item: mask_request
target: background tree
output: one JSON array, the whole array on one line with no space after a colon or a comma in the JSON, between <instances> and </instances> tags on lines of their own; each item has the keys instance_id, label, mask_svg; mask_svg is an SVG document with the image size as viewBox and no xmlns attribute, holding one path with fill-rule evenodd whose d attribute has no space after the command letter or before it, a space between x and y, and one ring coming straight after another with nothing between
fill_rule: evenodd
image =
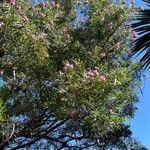
<instances>
[{"instance_id":1,"label":"background tree","mask_svg":"<svg viewBox=\"0 0 150 150\"><path fill-rule=\"evenodd\" d=\"M148 9L141 8L139 12L135 16L135 21L132 25L133 29L139 34L139 36L133 43L133 49L132 53L135 54L141 54L142 52L143 57L142 55L141 62L141 67L143 67L143 69L148 69L150 64L150 11L149 7ZM142 0L147 4L148 8L150 5L150 1L148 0Z\"/></svg>"},{"instance_id":2,"label":"background tree","mask_svg":"<svg viewBox=\"0 0 150 150\"><path fill-rule=\"evenodd\" d=\"M135 92L139 85L140 81L140 71L137 63L132 60L129 53L130 47L131 32L130 27L126 25L129 20L129 14L131 9L121 1L114 3L108 0L103 0L99 1L95 0L83 1L63 0L51 1L30 6L25 0L11 0L0 3L0 37L1 47L0 70L2 86L0 88L0 122L0 143L1 149L10 149L14 150L19 149L51 149L87 149L92 147L94 149L107 149L111 148L122 149L129 149L142 146L135 143L131 136L131 132L125 122L134 115L135 105L138 99ZM81 14L80 18L78 15L79 10Z\"/></svg>"}]
</instances>

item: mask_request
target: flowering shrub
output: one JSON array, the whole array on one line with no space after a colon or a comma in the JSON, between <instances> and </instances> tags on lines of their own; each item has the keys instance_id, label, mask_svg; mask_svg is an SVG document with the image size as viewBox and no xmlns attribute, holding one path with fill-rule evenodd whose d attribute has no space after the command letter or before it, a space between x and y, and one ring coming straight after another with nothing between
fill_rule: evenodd
<instances>
[{"instance_id":1,"label":"flowering shrub","mask_svg":"<svg viewBox=\"0 0 150 150\"><path fill-rule=\"evenodd\" d=\"M99 1L95 0L84 1L64 0L52 1L38 4L33 6L29 4L24 0L11 0L0 3L0 36L0 40L1 46L0 51L3 52L0 59L0 74L5 83L0 89L0 96L3 103L3 115L5 119L16 124L15 133L20 137L22 132L31 129L33 133L37 130L43 131L44 125L40 128L36 127L48 116L55 116L55 119L66 120L70 120L72 131L79 130L84 126L89 126L92 132L95 137L111 128L118 126L133 115L134 105L137 99L135 91L139 84L139 77L140 73L136 62L129 58L130 44L131 37L135 38L138 35L134 32L131 33L130 27L125 24L129 21L128 15L131 8L122 2L113 3L109 0L103 0ZM86 8L83 19L76 11L77 8L82 9ZM11 137L15 142L15 136ZM23 128L28 127L26 130Z\"/></svg>"}]
</instances>

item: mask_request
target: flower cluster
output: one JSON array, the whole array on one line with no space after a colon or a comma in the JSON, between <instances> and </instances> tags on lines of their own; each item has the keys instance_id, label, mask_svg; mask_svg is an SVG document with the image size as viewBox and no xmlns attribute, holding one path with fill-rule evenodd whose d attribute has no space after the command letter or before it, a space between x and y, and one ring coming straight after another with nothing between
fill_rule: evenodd
<instances>
[{"instance_id":1,"label":"flower cluster","mask_svg":"<svg viewBox=\"0 0 150 150\"><path fill-rule=\"evenodd\" d=\"M15 5L16 4L16 0L7 0L7 4L8 3L12 5Z\"/></svg>"},{"instance_id":2,"label":"flower cluster","mask_svg":"<svg viewBox=\"0 0 150 150\"><path fill-rule=\"evenodd\" d=\"M95 70L90 70L84 74L84 77L89 78L94 78L98 77L100 80L104 81L108 80L107 79L105 75L101 75L98 69L93 69Z\"/></svg>"},{"instance_id":3,"label":"flower cluster","mask_svg":"<svg viewBox=\"0 0 150 150\"><path fill-rule=\"evenodd\" d=\"M73 64L67 63L63 66L65 67L63 68L65 71L70 70L74 68Z\"/></svg>"},{"instance_id":4,"label":"flower cluster","mask_svg":"<svg viewBox=\"0 0 150 150\"><path fill-rule=\"evenodd\" d=\"M91 70L86 73L86 76L87 78L91 77L95 77L99 76L99 71L95 69L96 70Z\"/></svg>"},{"instance_id":5,"label":"flower cluster","mask_svg":"<svg viewBox=\"0 0 150 150\"><path fill-rule=\"evenodd\" d=\"M107 79L105 75L101 75L100 78L100 80L104 81L108 80Z\"/></svg>"}]
</instances>

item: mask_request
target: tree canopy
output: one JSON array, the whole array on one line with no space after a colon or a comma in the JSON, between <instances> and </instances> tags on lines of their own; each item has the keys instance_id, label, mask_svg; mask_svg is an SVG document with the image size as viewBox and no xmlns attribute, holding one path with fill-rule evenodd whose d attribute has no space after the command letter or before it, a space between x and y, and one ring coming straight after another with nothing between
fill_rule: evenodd
<instances>
[{"instance_id":1,"label":"tree canopy","mask_svg":"<svg viewBox=\"0 0 150 150\"><path fill-rule=\"evenodd\" d=\"M13 0L5 1L0 3L0 71L2 84L0 88L0 145L1 149L9 148L13 150L20 149L49 149L50 147L54 149L87 149L91 147L95 149L107 149L111 148L122 149L137 149L142 148L132 139L130 130L126 122L134 115L135 105L138 99L136 92L139 86L141 73L137 63L131 57L130 49L131 47L131 38L135 38L128 24L130 20L129 14L133 8L128 6L122 1L112 2L109 0L85 0L80 1L76 0L54 0L34 5L29 4L24 0Z\"/></svg>"}]
</instances>

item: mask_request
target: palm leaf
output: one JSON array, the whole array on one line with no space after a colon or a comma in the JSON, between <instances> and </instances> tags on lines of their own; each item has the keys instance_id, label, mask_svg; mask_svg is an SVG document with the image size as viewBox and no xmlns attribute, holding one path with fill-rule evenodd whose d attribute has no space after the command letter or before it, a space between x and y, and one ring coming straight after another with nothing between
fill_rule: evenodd
<instances>
[{"instance_id":1,"label":"palm leaf","mask_svg":"<svg viewBox=\"0 0 150 150\"><path fill-rule=\"evenodd\" d=\"M149 69L150 67L150 9L147 9L143 10L136 15L135 14L135 19L133 25L132 23L132 27L136 33L137 32L139 34L139 38L138 38L134 41L132 53L133 55L135 54L139 54L144 53L140 61L141 61L141 67L144 69ZM142 0L147 3L146 4L149 8L150 6L150 0Z\"/></svg>"}]
</instances>

